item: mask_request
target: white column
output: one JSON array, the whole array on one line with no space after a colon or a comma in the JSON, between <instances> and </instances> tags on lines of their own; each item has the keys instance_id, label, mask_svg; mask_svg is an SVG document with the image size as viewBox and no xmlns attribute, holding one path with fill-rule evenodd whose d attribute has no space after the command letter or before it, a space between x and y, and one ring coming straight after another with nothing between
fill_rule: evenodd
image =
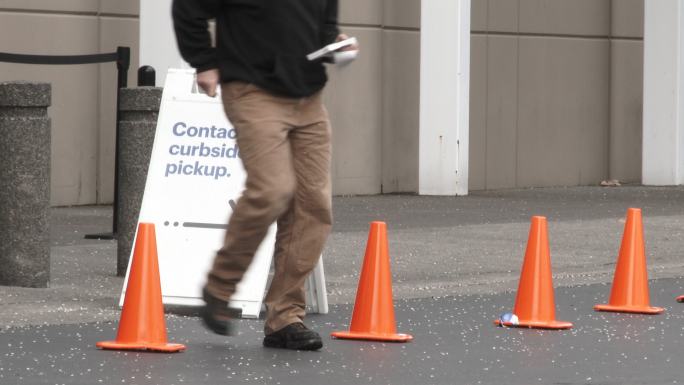
<instances>
[{"instance_id":1,"label":"white column","mask_svg":"<svg viewBox=\"0 0 684 385\"><path fill-rule=\"evenodd\" d=\"M421 0L421 40L419 158L419 195L467 195L468 189L469 88L470 64L470 0Z\"/></svg>"},{"instance_id":2,"label":"white column","mask_svg":"<svg viewBox=\"0 0 684 385\"><path fill-rule=\"evenodd\" d=\"M680 0L645 0L644 53L643 134L642 173L642 183L646 185L675 185L684 184L684 26L684 6Z\"/></svg>"},{"instance_id":3,"label":"white column","mask_svg":"<svg viewBox=\"0 0 684 385\"><path fill-rule=\"evenodd\" d=\"M149 65L155 68L156 72L156 86L163 86L166 75L169 68L188 68L188 65L181 58L177 48L171 15L171 6L172 0L140 0L140 66Z\"/></svg>"}]
</instances>

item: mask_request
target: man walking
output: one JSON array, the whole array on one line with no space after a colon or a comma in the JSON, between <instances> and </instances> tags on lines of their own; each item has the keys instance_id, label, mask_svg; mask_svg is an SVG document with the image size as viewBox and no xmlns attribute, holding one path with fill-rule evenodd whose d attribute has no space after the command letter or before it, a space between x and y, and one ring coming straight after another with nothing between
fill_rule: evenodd
<instances>
[{"instance_id":1,"label":"man walking","mask_svg":"<svg viewBox=\"0 0 684 385\"><path fill-rule=\"evenodd\" d=\"M305 55L346 36L339 34L337 23L338 0L173 0L173 17L178 45L183 58L196 68L198 85L210 96L216 96L216 88L220 85L225 112L237 131L237 141L247 176L245 189L230 219L223 247L217 253L203 293L206 304L201 315L206 326L217 334L230 335L229 300L250 264L270 225L276 220L278 228L274 255L275 273L265 300L266 313L264 346L315 351L323 346L320 336L302 323L305 313L305 279L317 263L331 226L331 184L330 179L331 131L327 113L321 101L321 91L328 79L321 61L308 61ZM208 26L208 19L216 19L216 47L212 46Z\"/></svg>"}]
</instances>

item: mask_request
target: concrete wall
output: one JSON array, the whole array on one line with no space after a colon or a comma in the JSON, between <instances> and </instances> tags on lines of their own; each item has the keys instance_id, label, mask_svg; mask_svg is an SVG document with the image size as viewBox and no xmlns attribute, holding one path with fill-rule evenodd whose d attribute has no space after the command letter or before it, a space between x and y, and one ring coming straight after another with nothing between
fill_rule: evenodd
<instances>
[{"instance_id":1,"label":"concrete wall","mask_svg":"<svg viewBox=\"0 0 684 385\"><path fill-rule=\"evenodd\" d=\"M335 194L371 194L383 192L417 191L418 177L418 134L420 35L420 0L341 0L340 5L341 28L345 33L358 37L362 46L362 55L355 64L346 68L330 70L331 81L326 97L334 127L334 147L333 174ZM0 63L0 80L29 79L53 83L53 107L49 110L53 120L52 191L51 204L56 205L73 205L111 202L113 198L113 182L115 95L116 71L114 65L32 66ZM139 39L139 0L7 0L0 3L0 45L4 52L35 54L85 54L114 51L117 45L131 46L133 56L129 82L134 85Z\"/></svg>"},{"instance_id":2,"label":"concrete wall","mask_svg":"<svg viewBox=\"0 0 684 385\"><path fill-rule=\"evenodd\" d=\"M52 121L52 160L51 205L73 205L111 202L113 198L114 144L116 80L116 68L115 63L67 66L46 66L0 63L0 80L29 80L50 82L52 86L52 106L49 111ZM5 0L0 3L0 51L12 53L62 55L115 52L117 46L131 46L132 60L129 84L136 82L139 0Z\"/></svg>"},{"instance_id":3,"label":"concrete wall","mask_svg":"<svg viewBox=\"0 0 684 385\"><path fill-rule=\"evenodd\" d=\"M420 38L420 0L341 0L340 5L341 31L359 39L362 51L359 60L349 67L329 70L331 82L326 91L326 102L329 109L333 125L333 188L335 194L372 194L384 192L415 192L418 188L418 157Z\"/></svg>"},{"instance_id":4,"label":"concrete wall","mask_svg":"<svg viewBox=\"0 0 684 385\"><path fill-rule=\"evenodd\" d=\"M634 183L641 179L641 135L643 0L472 0L470 143L470 190L537 186L594 184L610 177ZM349 67L330 70L331 83L325 92L334 130L333 185L335 194L365 194L418 191L419 80L420 68L420 0L340 0L341 30L360 39L362 50L359 60ZM115 65L33 66L0 63L0 80L28 79L53 83L52 205L111 203L113 195ZM82 54L113 51L117 45L130 45L133 55L129 83L134 84L137 60L139 0L6 0L0 3L0 46L5 53Z\"/></svg>"},{"instance_id":5,"label":"concrete wall","mask_svg":"<svg viewBox=\"0 0 684 385\"><path fill-rule=\"evenodd\" d=\"M471 73L470 190L538 186L598 184L602 179L613 178L629 182L639 182L641 177L641 128L643 61L643 0L472 0Z\"/></svg>"}]
</instances>

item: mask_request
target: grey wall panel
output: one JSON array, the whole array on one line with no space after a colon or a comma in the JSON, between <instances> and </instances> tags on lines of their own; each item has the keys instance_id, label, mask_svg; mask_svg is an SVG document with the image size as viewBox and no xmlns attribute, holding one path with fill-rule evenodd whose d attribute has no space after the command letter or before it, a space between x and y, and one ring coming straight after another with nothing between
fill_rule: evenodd
<instances>
[{"instance_id":1,"label":"grey wall panel","mask_svg":"<svg viewBox=\"0 0 684 385\"><path fill-rule=\"evenodd\" d=\"M489 36L488 40L487 53L487 78L486 143L486 189L509 188L516 186L516 175L517 153L516 149L518 104L518 36Z\"/></svg>"},{"instance_id":2,"label":"grey wall panel","mask_svg":"<svg viewBox=\"0 0 684 385\"><path fill-rule=\"evenodd\" d=\"M618 0L612 2L612 35L615 37L620 37L643 38L644 16L644 0Z\"/></svg>"},{"instance_id":3,"label":"grey wall panel","mask_svg":"<svg viewBox=\"0 0 684 385\"><path fill-rule=\"evenodd\" d=\"M518 186L586 185L600 182L607 174L607 136L609 113L609 44L606 40L535 37L520 37L518 145Z\"/></svg>"},{"instance_id":4,"label":"grey wall panel","mask_svg":"<svg viewBox=\"0 0 684 385\"><path fill-rule=\"evenodd\" d=\"M339 0L339 19L340 23L351 24L363 24L377 26L381 25L383 17L383 0Z\"/></svg>"},{"instance_id":5,"label":"grey wall panel","mask_svg":"<svg viewBox=\"0 0 684 385\"><path fill-rule=\"evenodd\" d=\"M100 64L99 100L98 161L97 196L97 204L109 203L113 201L115 124L116 116L116 87L117 77L115 64ZM131 65L128 76L128 86L135 86L137 82L138 55L139 51L139 23L138 19L111 17L102 17L100 21L100 39L99 43L101 52L114 52L117 46L129 46L131 50Z\"/></svg>"},{"instance_id":6,"label":"grey wall panel","mask_svg":"<svg viewBox=\"0 0 684 385\"><path fill-rule=\"evenodd\" d=\"M57 66L4 64L0 63L0 77L4 80L22 80L45 81L52 84L52 106L49 110L52 121L51 205L68 205L94 203L97 157L98 65ZM32 54L89 54L98 52L98 22L96 17L30 13L0 13L0 25L5 33L0 33L0 45L4 51Z\"/></svg>"},{"instance_id":7,"label":"grey wall panel","mask_svg":"<svg viewBox=\"0 0 684 385\"><path fill-rule=\"evenodd\" d=\"M596 36L607 36L610 32L610 0L519 0L520 8L520 32L527 33Z\"/></svg>"},{"instance_id":8,"label":"grey wall panel","mask_svg":"<svg viewBox=\"0 0 684 385\"><path fill-rule=\"evenodd\" d=\"M488 6L487 27L489 31L502 32L518 32L519 14L519 6L518 1L506 0L488 0Z\"/></svg>"},{"instance_id":9,"label":"grey wall panel","mask_svg":"<svg viewBox=\"0 0 684 385\"><path fill-rule=\"evenodd\" d=\"M487 37L484 35L471 35L471 72L470 76L469 137L469 190L482 190L486 188L485 180L486 176L485 172L486 162L486 127L487 121L486 117L487 105Z\"/></svg>"},{"instance_id":10,"label":"grey wall panel","mask_svg":"<svg viewBox=\"0 0 684 385\"><path fill-rule=\"evenodd\" d=\"M641 136L643 52L643 0L473 0L472 29L480 34L472 37L471 67L470 188L474 190L514 187L594 184L609 177L628 182L639 182L641 173ZM484 76L477 66L486 64L488 69ZM520 38L520 47L505 43Z\"/></svg>"},{"instance_id":11,"label":"grey wall panel","mask_svg":"<svg viewBox=\"0 0 684 385\"><path fill-rule=\"evenodd\" d=\"M643 94L643 41L637 41L613 40L611 47L612 58L611 63L611 103L609 175L612 178L627 182L639 182L641 178L642 146L642 116Z\"/></svg>"},{"instance_id":12,"label":"grey wall panel","mask_svg":"<svg viewBox=\"0 0 684 385\"><path fill-rule=\"evenodd\" d=\"M383 94L383 104L382 173L383 192L415 192L418 188L418 158L420 83L420 33L410 31L384 31L383 36L383 64L382 68Z\"/></svg>"},{"instance_id":13,"label":"grey wall panel","mask_svg":"<svg viewBox=\"0 0 684 385\"><path fill-rule=\"evenodd\" d=\"M131 15L139 15L140 11L140 0L100 0L100 12L104 14ZM171 9L159 9L159 12L165 12L170 15Z\"/></svg>"},{"instance_id":14,"label":"grey wall panel","mask_svg":"<svg viewBox=\"0 0 684 385\"><path fill-rule=\"evenodd\" d=\"M342 31L359 39L361 46L360 58L350 66L343 68L331 67L329 72L331 80L326 92L326 102L329 107L333 128L333 193L338 194L369 194L400 191L417 191L417 185L420 40L418 28L420 24L420 0L340 0L340 16Z\"/></svg>"},{"instance_id":15,"label":"grey wall panel","mask_svg":"<svg viewBox=\"0 0 684 385\"><path fill-rule=\"evenodd\" d=\"M420 16L421 0L384 0L383 25L387 27L420 28Z\"/></svg>"},{"instance_id":16,"label":"grey wall panel","mask_svg":"<svg viewBox=\"0 0 684 385\"><path fill-rule=\"evenodd\" d=\"M325 95L333 126L333 190L335 194L372 194L380 192L381 179L382 101L381 89L382 35L379 29L347 27L343 31L358 38L362 51L358 59L347 67L329 67L330 82Z\"/></svg>"},{"instance_id":17,"label":"grey wall panel","mask_svg":"<svg viewBox=\"0 0 684 385\"><path fill-rule=\"evenodd\" d=\"M487 28L487 20L488 0L471 0L471 31L485 31Z\"/></svg>"},{"instance_id":18,"label":"grey wall panel","mask_svg":"<svg viewBox=\"0 0 684 385\"><path fill-rule=\"evenodd\" d=\"M83 12L94 13L98 12L100 0L25 0L4 0L0 2L0 11L4 9L13 9L52 12Z\"/></svg>"}]
</instances>

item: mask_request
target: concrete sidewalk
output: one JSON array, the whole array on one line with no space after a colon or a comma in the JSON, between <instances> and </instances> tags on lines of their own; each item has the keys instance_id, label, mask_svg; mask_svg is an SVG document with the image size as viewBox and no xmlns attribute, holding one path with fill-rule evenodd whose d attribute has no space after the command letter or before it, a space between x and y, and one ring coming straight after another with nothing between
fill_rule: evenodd
<instances>
[{"instance_id":1,"label":"concrete sidewalk","mask_svg":"<svg viewBox=\"0 0 684 385\"><path fill-rule=\"evenodd\" d=\"M370 220L382 220L388 223L395 298L402 299L471 294L494 294L516 290L531 215L543 215L548 217L555 286L571 286L611 282L627 207L641 207L643 211L650 278L684 277L684 188L620 187L616 188L578 187L477 192L465 197L432 197L393 195L334 198L335 226L324 253L330 304L348 304L353 302ZM119 310L117 304L123 279L116 277L116 241L84 240L84 234L111 231L111 207L53 208L51 234L52 277L49 289L0 287L0 328L31 325L54 325L118 320Z\"/></svg>"}]
</instances>

